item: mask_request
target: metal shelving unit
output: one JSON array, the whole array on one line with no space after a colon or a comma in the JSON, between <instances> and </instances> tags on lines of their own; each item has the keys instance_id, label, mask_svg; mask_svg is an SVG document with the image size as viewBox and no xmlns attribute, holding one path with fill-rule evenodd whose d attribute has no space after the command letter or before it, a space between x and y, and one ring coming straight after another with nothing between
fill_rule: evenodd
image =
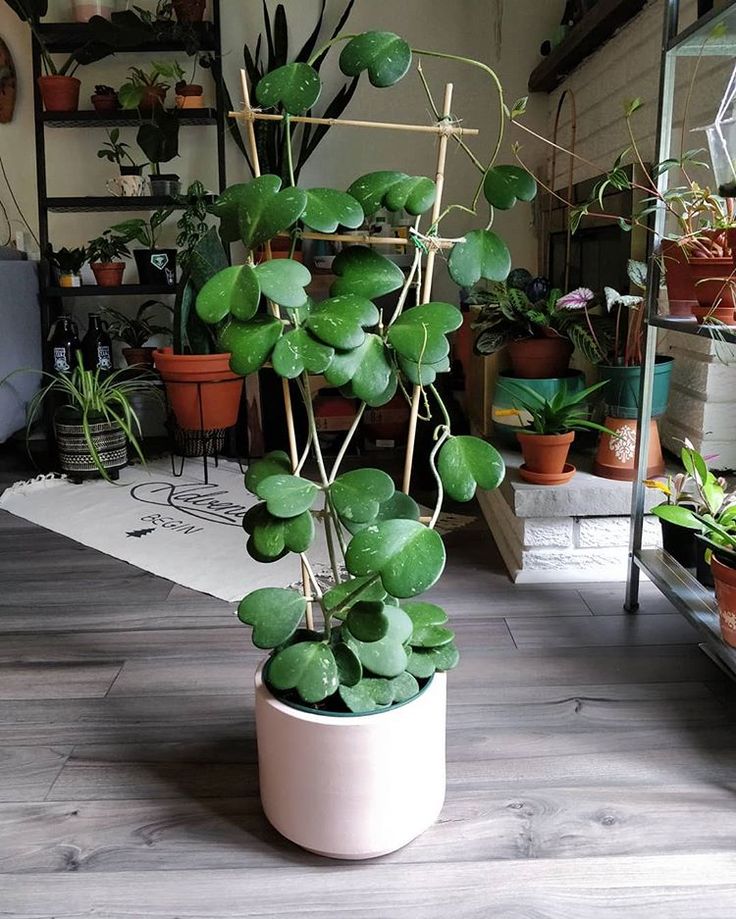
<instances>
[{"instance_id":1,"label":"metal shelving unit","mask_svg":"<svg viewBox=\"0 0 736 919\"><path fill-rule=\"evenodd\" d=\"M625 609L632 613L638 609L640 572L644 571L658 588L703 636L703 649L736 678L736 652L723 642L719 628L717 607L712 593L701 586L690 573L663 550L642 550L646 474L658 328L673 329L685 334L736 342L736 330L714 329L658 315L660 276L659 266L655 259L650 266L646 304L645 351L639 398L637 470L632 492L630 551L625 603ZM678 34L679 0L665 0L657 134L658 143L655 161L661 162L670 156L676 66L678 58L698 56L736 58L736 0L732 0L726 7L712 12ZM661 207L656 214L654 224L655 244L664 236L666 215ZM664 192L667 187L669 173L663 172L658 179L659 191Z\"/></svg>"}]
</instances>

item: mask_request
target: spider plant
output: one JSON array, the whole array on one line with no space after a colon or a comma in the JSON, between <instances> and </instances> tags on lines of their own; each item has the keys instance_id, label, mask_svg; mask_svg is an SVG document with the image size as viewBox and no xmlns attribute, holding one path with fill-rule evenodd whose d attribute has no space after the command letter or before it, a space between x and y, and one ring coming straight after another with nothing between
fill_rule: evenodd
<instances>
[{"instance_id":1,"label":"spider plant","mask_svg":"<svg viewBox=\"0 0 736 919\"><path fill-rule=\"evenodd\" d=\"M171 335L171 327L153 322L149 317L153 309L157 307L167 310L172 311L172 307L157 300L146 300L138 309L134 316L129 316L115 309L107 308L103 311L108 322L108 332L113 339L121 342L131 349L141 349L152 336L159 334Z\"/></svg>"}]
</instances>

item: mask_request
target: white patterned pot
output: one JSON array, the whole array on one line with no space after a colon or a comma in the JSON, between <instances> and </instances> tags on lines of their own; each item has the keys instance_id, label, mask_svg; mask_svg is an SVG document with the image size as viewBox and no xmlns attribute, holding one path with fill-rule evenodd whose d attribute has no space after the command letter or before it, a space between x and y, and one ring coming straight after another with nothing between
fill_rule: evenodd
<instances>
[{"instance_id":1,"label":"white patterned pot","mask_svg":"<svg viewBox=\"0 0 736 919\"><path fill-rule=\"evenodd\" d=\"M387 854L407 844L435 822L443 806L445 791L446 674L438 672L415 699L381 712L361 715L325 715L288 705L276 699L264 683L261 664L255 676L256 698L255 705L261 800L267 819L282 835L306 849L325 856L344 859L365 859Z\"/></svg>"}]
</instances>

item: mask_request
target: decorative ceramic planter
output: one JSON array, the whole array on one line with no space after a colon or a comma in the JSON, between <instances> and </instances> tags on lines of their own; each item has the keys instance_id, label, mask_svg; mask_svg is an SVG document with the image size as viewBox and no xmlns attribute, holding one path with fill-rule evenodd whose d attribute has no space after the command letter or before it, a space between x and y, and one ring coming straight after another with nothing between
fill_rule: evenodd
<instances>
[{"instance_id":1,"label":"decorative ceramic planter","mask_svg":"<svg viewBox=\"0 0 736 919\"><path fill-rule=\"evenodd\" d=\"M521 433L517 435L525 462L519 470L522 479L536 484L551 485L563 484L575 474L575 467L567 463L567 457L576 433L571 431L561 434L547 434Z\"/></svg>"},{"instance_id":2,"label":"decorative ceramic planter","mask_svg":"<svg viewBox=\"0 0 736 919\"><path fill-rule=\"evenodd\" d=\"M155 365L165 383L168 401L180 427L185 430L209 431L223 429L233 426L237 422L244 380L229 369L230 353L207 355L178 355L169 347L154 351Z\"/></svg>"},{"instance_id":3,"label":"decorative ceramic planter","mask_svg":"<svg viewBox=\"0 0 736 919\"><path fill-rule=\"evenodd\" d=\"M172 288L176 286L176 257L177 253L175 249L134 249L133 254L139 274L139 282L144 285L165 285Z\"/></svg>"},{"instance_id":4,"label":"decorative ceramic planter","mask_svg":"<svg viewBox=\"0 0 736 919\"><path fill-rule=\"evenodd\" d=\"M82 424L77 419L76 414L60 410L54 421L58 455L61 471L74 479L101 477L93 460L86 441ZM127 442L124 432L115 422L111 423L102 419L98 421L91 420L90 427L91 437L103 466L113 478L117 478L118 471L128 464Z\"/></svg>"},{"instance_id":5,"label":"decorative ceramic planter","mask_svg":"<svg viewBox=\"0 0 736 919\"><path fill-rule=\"evenodd\" d=\"M615 418L630 419L637 419L642 366L612 366L600 365L600 380L606 380L608 384L603 390L603 395L607 408L607 414ZM673 358L668 356L657 356L654 373L654 388L652 404L652 418L661 417L666 411L668 406Z\"/></svg>"},{"instance_id":6,"label":"decorative ceramic planter","mask_svg":"<svg viewBox=\"0 0 736 919\"><path fill-rule=\"evenodd\" d=\"M79 97L81 84L80 80L75 77L56 75L38 76L37 80L45 110L49 112L77 112L79 105Z\"/></svg>"},{"instance_id":7,"label":"decorative ceramic planter","mask_svg":"<svg viewBox=\"0 0 736 919\"><path fill-rule=\"evenodd\" d=\"M551 399L560 391L572 394L582 391L585 387L585 378L582 371L569 371L559 377L538 379L516 378L509 372L500 372L493 397L492 416L494 441L509 448L518 449L519 443L516 436L520 428L527 427L531 416L523 410L519 416L496 416L497 410L515 408L515 400L511 390L506 388L504 384L509 384L512 388L514 383L520 383L547 399Z\"/></svg>"},{"instance_id":8,"label":"decorative ceramic planter","mask_svg":"<svg viewBox=\"0 0 736 919\"><path fill-rule=\"evenodd\" d=\"M529 339L511 342L507 346L507 351L511 362L513 375L522 379L537 379L561 377L566 373L573 350L573 344L566 338L553 335L548 337Z\"/></svg>"},{"instance_id":9,"label":"decorative ceramic planter","mask_svg":"<svg viewBox=\"0 0 736 919\"><path fill-rule=\"evenodd\" d=\"M731 647L736 647L736 569L722 562L714 553L711 559L711 564L719 613L721 631L724 642Z\"/></svg>"},{"instance_id":10,"label":"decorative ceramic planter","mask_svg":"<svg viewBox=\"0 0 736 919\"><path fill-rule=\"evenodd\" d=\"M415 699L381 712L362 715L326 715L287 705L274 697L263 682L263 664L255 675L255 708L261 800L267 819L282 835L306 849L331 858L365 859L387 854L406 845L432 825L441 813L445 795L446 675L438 672Z\"/></svg>"},{"instance_id":11,"label":"decorative ceramic planter","mask_svg":"<svg viewBox=\"0 0 736 919\"><path fill-rule=\"evenodd\" d=\"M600 440L593 467L593 472L596 476L623 481L633 481L636 476L635 462L637 441L637 420L616 418L608 415L603 425L616 433L614 435L602 434ZM653 478L664 474L665 467L656 419L650 421L650 433L647 478Z\"/></svg>"}]
</instances>

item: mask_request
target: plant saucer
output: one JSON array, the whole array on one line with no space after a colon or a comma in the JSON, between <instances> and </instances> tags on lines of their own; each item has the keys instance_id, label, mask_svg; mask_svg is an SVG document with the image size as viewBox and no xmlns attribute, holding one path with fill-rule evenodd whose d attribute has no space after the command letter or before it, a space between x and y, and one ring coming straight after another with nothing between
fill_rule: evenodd
<instances>
[{"instance_id":1,"label":"plant saucer","mask_svg":"<svg viewBox=\"0 0 736 919\"><path fill-rule=\"evenodd\" d=\"M529 470L526 464L522 464L519 468L519 472L523 480L533 484L549 486L565 484L570 481L576 472L576 467L570 463L566 463L561 473L540 473Z\"/></svg>"}]
</instances>

